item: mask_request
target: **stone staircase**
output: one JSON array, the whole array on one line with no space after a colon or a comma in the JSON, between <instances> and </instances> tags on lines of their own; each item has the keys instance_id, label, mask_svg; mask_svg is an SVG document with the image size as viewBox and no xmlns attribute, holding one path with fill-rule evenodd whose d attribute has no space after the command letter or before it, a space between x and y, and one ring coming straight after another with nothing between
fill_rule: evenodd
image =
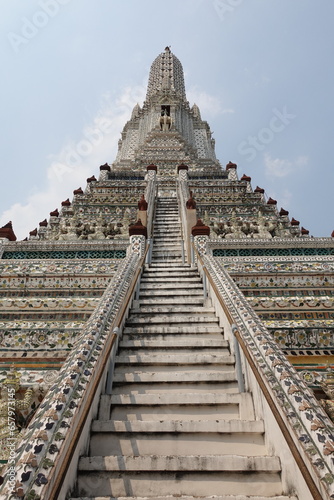
<instances>
[{"instance_id":1,"label":"stone staircase","mask_svg":"<svg viewBox=\"0 0 334 500\"><path fill-rule=\"evenodd\" d=\"M280 460L276 457L267 455L264 439L264 423L255 419L251 393L239 393L234 368L234 360L212 307L203 300L203 290L198 272L187 265L182 265L180 240L181 236L176 198L161 198L157 201L152 264L144 270L141 281L139 301L135 301L125 327L117 356L112 395L101 395L98 419L92 424L89 456L80 457L75 498L100 500L110 498L172 499L177 497L186 500L209 498L213 500L297 500L282 493Z\"/></svg>"}]
</instances>

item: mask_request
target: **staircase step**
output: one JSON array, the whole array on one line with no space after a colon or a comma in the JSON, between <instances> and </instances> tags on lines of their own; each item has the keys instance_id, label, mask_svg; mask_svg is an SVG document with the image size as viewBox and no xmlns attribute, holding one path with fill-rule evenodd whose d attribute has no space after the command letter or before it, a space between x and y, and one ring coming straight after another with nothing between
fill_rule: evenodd
<instances>
[{"instance_id":1,"label":"staircase step","mask_svg":"<svg viewBox=\"0 0 334 500\"><path fill-rule=\"evenodd\" d=\"M173 295L169 295L165 297L159 296L151 299L147 298L140 298L139 302L140 306L162 307L160 306L168 307L171 305L180 305L181 300L180 296L177 298L173 298ZM182 304L192 306L199 305L203 304L203 300L204 300L202 295L198 295L194 297L188 296L190 297L182 297Z\"/></svg>"},{"instance_id":2,"label":"staircase step","mask_svg":"<svg viewBox=\"0 0 334 500\"><path fill-rule=\"evenodd\" d=\"M178 337L166 338L165 340L155 339L128 339L124 334L119 346L123 349L136 348L152 349L150 348L177 349L181 349L185 348L194 349L201 349L212 348L227 349L229 345L228 341L220 337L212 339L199 339L189 338L181 339Z\"/></svg>"},{"instance_id":3,"label":"staircase step","mask_svg":"<svg viewBox=\"0 0 334 500\"><path fill-rule=\"evenodd\" d=\"M161 432L137 432L124 430L126 431L115 433L105 433L93 432L91 439L89 455L92 457L97 456L132 455L134 452L141 457L152 456L191 456L198 455L200 449L205 450L205 455L216 456L219 458L223 455L244 457L248 455L255 457L260 457L267 456L262 433L243 433L242 435L231 433L199 432L197 431L185 433L181 431Z\"/></svg>"},{"instance_id":4,"label":"staircase step","mask_svg":"<svg viewBox=\"0 0 334 500\"><path fill-rule=\"evenodd\" d=\"M216 373L204 373L194 374L194 371L188 381L180 377L175 382L173 377L168 378L168 373L163 374L159 373L154 377L155 380L144 381L136 380L131 382L116 380L113 386L113 394L117 395L122 394L129 394L133 395L140 394L175 393L179 394L184 393L205 393L209 392L234 394L238 392L238 384L234 372L226 373L225 377ZM157 380L161 377L161 381Z\"/></svg>"},{"instance_id":5,"label":"staircase step","mask_svg":"<svg viewBox=\"0 0 334 500\"><path fill-rule=\"evenodd\" d=\"M150 333L155 334L191 334L214 333L222 333L222 329L217 325L213 324L211 326L207 326L200 324L195 325L197 326L185 326L181 324L177 324L173 326L153 326L131 327L124 327L124 334L146 334Z\"/></svg>"},{"instance_id":6,"label":"staircase step","mask_svg":"<svg viewBox=\"0 0 334 500\"><path fill-rule=\"evenodd\" d=\"M149 307L145 306L141 306L140 308L131 310L131 315L136 315L140 314L144 315L149 314L155 315L160 314L199 314L214 315L214 308L210 307L207 308L203 307L190 307L192 306L187 307L177 306L176 307L170 306L157 305Z\"/></svg>"},{"instance_id":7,"label":"staircase step","mask_svg":"<svg viewBox=\"0 0 334 500\"><path fill-rule=\"evenodd\" d=\"M184 290L185 286L184 283L159 283L153 284L155 283L141 283L140 287L140 291L150 290L154 289L161 290L167 290L165 291L172 290L177 290L182 292L186 292L190 290L199 290L203 295L203 288L201 283L190 282L186 282L186 290Z\"/></svg>"},{"instance_id":8,"label":"staircase step","mask_svg":"<svg viewBox=\"0 0 334 500\"><path fill-rule=\"evenodd\" d=\"M176 420L199 421L203 420L224 421L239 419L254 420L254 415L252 402L245 398L243 399L238 398L239 394L231 392L223 394L213 392L216 402L211 404L202 403L203 399L209 392L205 394L193 392L190 399L188 394L180 393L178 394L172 393L153 394L133 394L113 395L114 398L119 398L111 401L110 396L104 395L101 398L98 419L105 420L111 419L115 420L138 421L149 421L153 420L162 421L167 419ZM186 398L190 401L187 403L183 402ZM172 403L165 402L172 401ZM137 399L141 396L140 400Z\"/></svg>"},{"instance_id":9,"label":"staircase step","mask_svg":"<svg viewBox=\"0 0 334 500\"><path fill-rule=\"evenodd\" d=\"M204 394L191 393L185 394L138 394L134 396L125 394L107 396L106 394L100 398L104 399L104 404L108 404L114 406L118 405L140 407L146 406L149 411L155 413L159 408L166 412L166 406L172 405L184 410L188 407L199 406L198 411L210 411L217 416L216 410L221 411L219 407L228 406L235 406L239 408L241 419L245 419L254 420L254 415L252 397L249 393L227 394L218 394L213 392Z\"/></svg>"},{"instance_id":10,"label":"staircase step","mask_svg":"<svg viewBox=\"0 0 334 500\"><path fill-rule=\"evenodd\" d=\"M72 497L68 500L271 500L298 500L296 496L292 496L264 496L227 495L195 496L188 496L180 495L176 494L175 496L171 495L164 496L144 497L135 497L131 496L121 497L100 497Z\"/></svg>"},{"instance_id":11,"label":"staircase step","mask_svg":"<svg viewBox=\"0 0 334 500\"><path fill-rule=\"evenodd\" d=\"M161 259L153 259L153 257L149 267L152 270L154 270L162 267L167 268L175 268L176 265L180 266L184 265L182 263L182 258L178 258L166 259L165 258Z\"/></svg>"},{"instance_id":12,"label":"staircase step","mask_svg":"<svg viewBox=\"0 0 334 500\"><path fill-rule=\"evenodd\" d=\"M159 226L154 228L153 233L153 240L158 246L166 242L166 244L173 242L180 245L182 241L181 228L175 227L176 226L171 227L167 226Z\"/></svg>"},{"instance_id":13,"label":"staircase step","mask_svg":"<svg viewBox=\"0 0 334 500\"><path fill-rule=\"evenodd\" d=\"M223 333L222 331L214 332L206 332L198 333L194 332L190 333L190 332L184 334L180 333L175 334L167 333L140 333L140 337L138 334L135 330L132 334L132 332L124 333L122 338L127 341L135 341L145 343L146 341L163 342L165 345L171 342L177 346L177 342L182 342L180 343L196 341L203 342L214 342L218 339L224 340Z\"/></svg>"},{"instance_id":14,"label":"staircase step","mask_svg":"<svg viewBox=\"0 0 334 500\"><path fill-rule=\"evenodd\" d=\"M185 323L193 324L194 323L205 323L209 324L214 323L218 324L218 318L212 314L202 316L199 314L194 314L193 316L189 316L178 314L157 314L152 314L148 317L144 316L144 317L140 314L132 315L127 321L127 325L129 326L145 324L145 325L162 324L178 324L182 325Z\"/></svg>"},{"instance_id":15,"label":"staircase step","mask_svg":"<svg viewBox=\"0 0 334 500\"><path fill-rule=\"evenodd\" d=\"M216 353L204 354L200 353L182 354L175 353L171 354L163 353L158 354L152 353L143 353L127 355L122 353L116 357L116 363L121 364L137 364L139 363L143 365L181 365L179 364L188 365L193 365L226 364L230 365L236 363L233 355Z\"/></svg>"},{"instance_id":16,"label":"staircase step","mask_svg":"<svg viewBox=\"0 0 334 500\"><path fill-rule=\"evenodd\" d=\"M156 277L152 276L146 276L144 273L141 279L141 284L157 284L155 283L162 284L168 284L168 285L177 283L179 284L183 284L184 287L187 287L187 284L197 283L201 284L201 280L199 276L169 276L165 276L161 277L160 275Z\"/></svg>"},{"instance_id":17,"label":"staircase step","mask_svg":"<svg viewBox=\"0 0 334 500\"><path fill-rule=\"evenodd\" d=\"M152 433L163 432L177 432L188 433L201 432L222 433L257 433L264 434L264 424L262 420L251 421L250 420L239 420L217 421L208 420L194 421L171 420L157 421L133 421L129 422L125 421L113 420L104 421L98 420L93 420L92 429L93 432L139 432Z\"/></svg>"},{"instance_id":18,"label":"staircase step","mask_svg":"<svg viewBox=\"0 0 334 500\"><path fill-rule=\"evenodd\" d=\"M179 276L180 278L185 277L198 277L198 273L195 270L191 269L189 265L185 264L184 266L176 266L172 267L166 266L165 268L161 266L156 266L150 265L150 267L146 267L143 273L143 276L147 276L152 277L156 276L157 277Z\"/></svg>"},{"instance_id":19,"label":"staircase step","mask_svg":"<svg viewBox=\"0 0 334 500\"><path fill-rule=\"evenodd\" d=\"M253 456L225 455L204 455L173 455L165 456L161 455L149 456L136 456L132 455L81 457L79 461L79 470L90 471L181 471L203 471L208 472L213 471L228 472L226 471L243 472L257 471L280 472L281 470L279 457L265 456Z\"/></svg>"},{"instance_id":20,"label":"staircase step","mask_svg":"<svg viewBox=\"0 0 334 500\"><path fill-rule=\"evenodd\" d=\"M201 384L211 382L235 382L236 378L234 370L226 371L221 370L217 371L207 370L178 371L166 370L162 371L158 370L153 372L135 369L135 371L122 372L118 370L113 379L115 383L134 383L143 385L143 383L161 383L170 384L174 387L165 387L169 392L178 390L178 386L181 382L186 385L185 389L190 391L190 389L187 382L192 383L194 388L194 383ZM214 391L215 387L210 386L210 391ZM181 393L183 388L179 388Z\"/></svg>"},{"instance_id":21,"label":"staircase step","mask_svg":"<svg viewBox=\"0 0 334 500\"><path fill-rule=\"evenodd\" d=\"M192 301L190 300L196 297L200 297L203 303L204 300L203 291L199 288L194 289L191 291L185 291L181 289L173 289L171 288L166 290L162 289L154 289L149 287L144 290L140 291L139 300L149 298L153 300L156 299L161 299L164 297L169 298L173 298L178 297L178 304L184 303L185 299L186 300Z\"/></svg>"},{"instance_id":22,"label":"staircase step","mask_svg":"<svg viewBox=\"0 0 334 500\"><path fill-rule=\"evenodd\" d=\"M247 471L247 474L240 474L241 471L232 473L195 471L189 472L182 469L178 472L148 472L144 473L128 472L120 475L117 471L113 472L109 471L90 472L86 470L84 474L79 474L78 481L78 494L84 496L95 493L97 489L104 495L109 495L108 500L115 497L119 500L123 496L144 497L149 491L150 500L155 500L164 495L169 499L189 497L203 498L207 500L211 498L227 498L231 500L239 500L243 498L250 500L259 498L254 496L260 492L264 493L265 497L259 497L268 500L268 496L273 500L287 498L279 496L282 492L280 473L256 472ZM229 496L219 497L222 490Z\"/></svg>"},{"instance_id":23,"label":"staircase step","mask_svg":"<svg viewBox=\"0 0 334 500\"><path fill-rule=\"evenodd\" d=\"M163 262L173 261L173 259L177 260L181 260L181 250L170 250L168 249L164 250L162 249L158 251L153 250L152 253L152 264L156 261Z\"/></svg>"},{"instance_id":24,"label":"staircase step","mask_svg":"<svg viewBox=\"0 0 334 500\"><path fill-rule=\"evenodd\" d=\"M162 217L156 218L156 219L153 224L154 224L154 231L163 229L164 228L176 231L181 231L181 225L178 217L170 216L168 217Z\"/></svg>"},{"instance_id":25,"label":"staircase step","mask_svg":"<svg viewBox=\"0 0 334 500\"><path fill-rule=\"evenodd\" d=\"M255 495L262 491L267 496L280 495L282 491L279 460L275 457L265 457L228 455L222 456L217 455L191 456L160 455L152 456L115 455L108 457L84 457L79 460L78 495L94 494L98 484L98 489L101 495L109 495L117 498L130 495L135 497L139 497L149 493L151 499L161 495L181 495L202 496L206 499L212 495L220 495L222 489L226 495Z\"/></svg>"}]
</instances>

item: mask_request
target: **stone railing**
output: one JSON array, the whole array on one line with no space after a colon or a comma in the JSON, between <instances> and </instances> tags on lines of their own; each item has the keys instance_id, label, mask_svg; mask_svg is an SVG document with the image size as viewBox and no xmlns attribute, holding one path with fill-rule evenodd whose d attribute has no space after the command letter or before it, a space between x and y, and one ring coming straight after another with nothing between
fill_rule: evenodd
<instances>
[{"instance_id":1,"label":"stone railing","mask_svg":"<svg viewBox=\"0 0 334 500\"><path fill-rule=\"evenodd\" d=\"M145 193L145 198L148 203L147 212L147 230L148 238L152 238L154 214L156 197L157 187L156 176L156 172L153 170L149 170L147 173L147 185Z\"/></svg>"},{"instance_id":2,"label":"stone railing","mask_svg":"<svg viewBox=\"0 0 334 500\"><path fill-rule=\"evenodd\" d=\"M334 478L333 469L334 447L334 429L332 423L312 393L286 358L281 350L221 263L206 252L206 237L195 237L195 244L198 250L198 264L200 273L206 275L211 298L215 306L226 336L232 340L233 336L232 329L237 333L237 337L243 350L243 367L248 389L253 392L255 406L264 419L268 429L266 438L272 450L281 457L283 476L286 486L299 482L307 486L309 494L298 498L334 499Z\"/></svg>"},{"instance_id":3,"label":"stone railing","mask_svg":"<svg viewBox=\"0 0 334 500\"><path fill-rule=\"evenodd\" d=\"M109 363L117 342L117 335L113 333L114 327L118 326L120 310L124 318L131 303L132 296L144 257L144 236L131 236L131 249L126 258L122 260L117 273L107 287L94 312L85 325L73 351L69 354L54 383L48 392L30 424L26 430L18 447L15 459L9 463L5 472L4 482L0 490L0 500L12 500L24 497L29 500L65 498L65 492L72 487L76 476L77 460L86 448L91 420L95 417L100 394L105 385Z\"/></svg>"},{"instance_id":4,"label":"stone railing","mask_svg":"<svg viewBox=\"0 0 334 500\"><path fill-rule=\"evenodd\" d=\"M187 209L186 204L190 196L189 188L188 183L188 172L184 169L179 169L179 177L177 183L177 194L182 231L182 239L184 240L185 244L188 262L190 261L190 257L191 251L190 244L191 246L190 238Z\"/></svg>"}]
</instances>

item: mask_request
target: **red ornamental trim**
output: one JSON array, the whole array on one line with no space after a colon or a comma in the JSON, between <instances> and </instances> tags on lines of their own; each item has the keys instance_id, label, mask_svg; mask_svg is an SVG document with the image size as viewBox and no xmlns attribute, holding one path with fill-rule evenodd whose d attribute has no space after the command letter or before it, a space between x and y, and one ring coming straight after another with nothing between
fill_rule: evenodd
<instances>
[{"instance_id":1,"label":"red ornamental trim","mask_svg":"<svg viewBox=\"0 0 334 500\"><path fill-rule=\"evenodd\" d=\"M298 226L300 223L301 222L293 218L291 220L291 225L296 226Z\"/></svg>"},{"instance_id":2,"label":"red ornamental trim","mask_svg":"<svg viewBox=\"0 0 334 500\"><path fill-rule=\"evenodd\" d=\"M138 203L138 209L141 211L147 211L148 205L147 201L145 199L144 193L141 197L141 198Z\"/></svg>"},{"instance_id":3,"label":"red ornamental trim","mask_svg":"<svg viewBox=\"0 0 334 500\"><path fill-rule=\"evenodd\" d=\"M70 206L71 205L71 201L70 203L69 199L66 200L61 203L62 206Z\"/></svg>"},{"instance_id":4,"label":"red ornamental trim","mask_svg":"<svg viewBox=\"0 0 334 500\"><path fill-rule=\"evenodd\" d=\"M129 226L129 236L137 235L141 235L145 236L146 239L147 237L147 228L144 226L143 225L140 219L138 219L136 223L133 225Z\"/></svg>"},{"instance_id":5,"label":"red ornamental trim","mask_svg":"<svg viewBox=\"0 0 334 500\"><path fill-rule=\"evenodd\" d=\"M226 170L233 169L237 169L237 164L233 163L230 160L229 162L226 166Z\"/></svg>"},{"instance_id":6,"label":"red ornamental trim","mask_svg":"<svg viewBox=\"0 0 334 500\"><path fill-rule=\"evenodd\" d=\"M277 201L273 199L270 197L269 198L267 202L268 205L277 205Z\"/></svg>"},{"instance_id":7,"label":"red ornamental trim","mask_svg":"<svg viewBox=\"0 0 334 500\"><path fill-rule=\"evenodd\" d=\"M189 169L188 165L186 165L182 163L183 164L181 164L177 167L177 171L179 174L180 170L184 170L188 171Z\"/></svg>"},{"instance_id":8,"label":"red ornamental trim","mask_svg":"<svg viewBox=\"0 0 334 500\"><path fill-rule=\"evenodd\" d=\"M243 181L251 182L249 181L251 181L251 177L248 176L244 174L241 178L240 180Z\"/></svg>"},{"instance_id":9,"label":"red ornamental trim","mask_svg":"<svg viewBox=\"0 0 334 500\"><path fill-rule=\"evenodd\" d=\"M191 190L190 193L190 197L186 203L186 208L189 209L195 209L196 207L196 203L193 197L193 194Z\"/></svg>"},{"instance_id":10,"label":"red ornamental trim","mask_svg":"<svg viewBox=\"0 0 334 500\"><path fill-rule=\"evenodd\" d=\"M111 170L110 166L106 163L106 164L100 166L100 171L108 171L110 172Z\"/></svg>"},{"instance_id":11,"label":"red ornamental trim","mask_svg":"<svg viewBox=\"0 0 334 500\"><path fill-rule=\"evenodd\" d=\"M203 223L201 219L198 219L198 220L195 226L192 227L192 235L194 236L205 235L209 236L210 234L210 228Z\"/></svg>"},{"instance_id":12,"label":"red ornamental trim","mask_svg":"<svg viewBox=\"0 0 334 500\"><path fill-rule=\"evenodd\" d=\"M87 183L94 182L98 181L97 180L94 175L89 178L87 178Z\"/></svg>"},{"instance_id":13,"label":"red ornamental trim","mask_svg":"<svg viewBox=\"0 0 334 500\"><path fill-rule=\"evenodd\" d=\"M155 170L153 171L157 172L157 166L153 164L151 164L147 166L147 171L151 170Z\"/></svg>"},{"instance_id":14,"label":"red ornamental trim","mask_svg":"<svg viewBox=\"0 0 334 500\"><path fill-rule=\"evenodd\" d=\"M10 241L16 241L16 239L17 239L12 227L12 222L10 221L0 229L0 238L5 238L9 240Z\"/></svg>"}]
</instances>

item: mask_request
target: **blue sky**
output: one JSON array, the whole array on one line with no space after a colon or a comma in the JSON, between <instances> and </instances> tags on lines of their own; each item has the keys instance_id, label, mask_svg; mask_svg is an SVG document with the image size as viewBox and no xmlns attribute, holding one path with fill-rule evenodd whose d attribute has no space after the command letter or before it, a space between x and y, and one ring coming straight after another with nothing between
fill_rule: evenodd
<instances>
[{"instance_id":1,"label":"blue sky","mask_svg":"<svg viewBox=\"0 0 334 500\"><path fill-rule=\"evenodd\" d=\"M183 64L188 100L199 105L203 119L208 121L214 134L217 156L223 166L230 160L237 163L239 175L251 175L253 188L260 186L296 219L315 236L329 236L334 228L333 212L334 76L334 1L330 0L173 0L166 1L146 0L12 0L1 4L0 29L0 54L2 65L0 104L2 123L0 139L1 171L0 226L11 220L18 238L22 239L67 198L72 198L73 189L86 186L86 177L99 174L99 164L114 162L120 133L135 104L144 100L149 68L155 57L168 45Z\"/></svg>"}]
</instances>

